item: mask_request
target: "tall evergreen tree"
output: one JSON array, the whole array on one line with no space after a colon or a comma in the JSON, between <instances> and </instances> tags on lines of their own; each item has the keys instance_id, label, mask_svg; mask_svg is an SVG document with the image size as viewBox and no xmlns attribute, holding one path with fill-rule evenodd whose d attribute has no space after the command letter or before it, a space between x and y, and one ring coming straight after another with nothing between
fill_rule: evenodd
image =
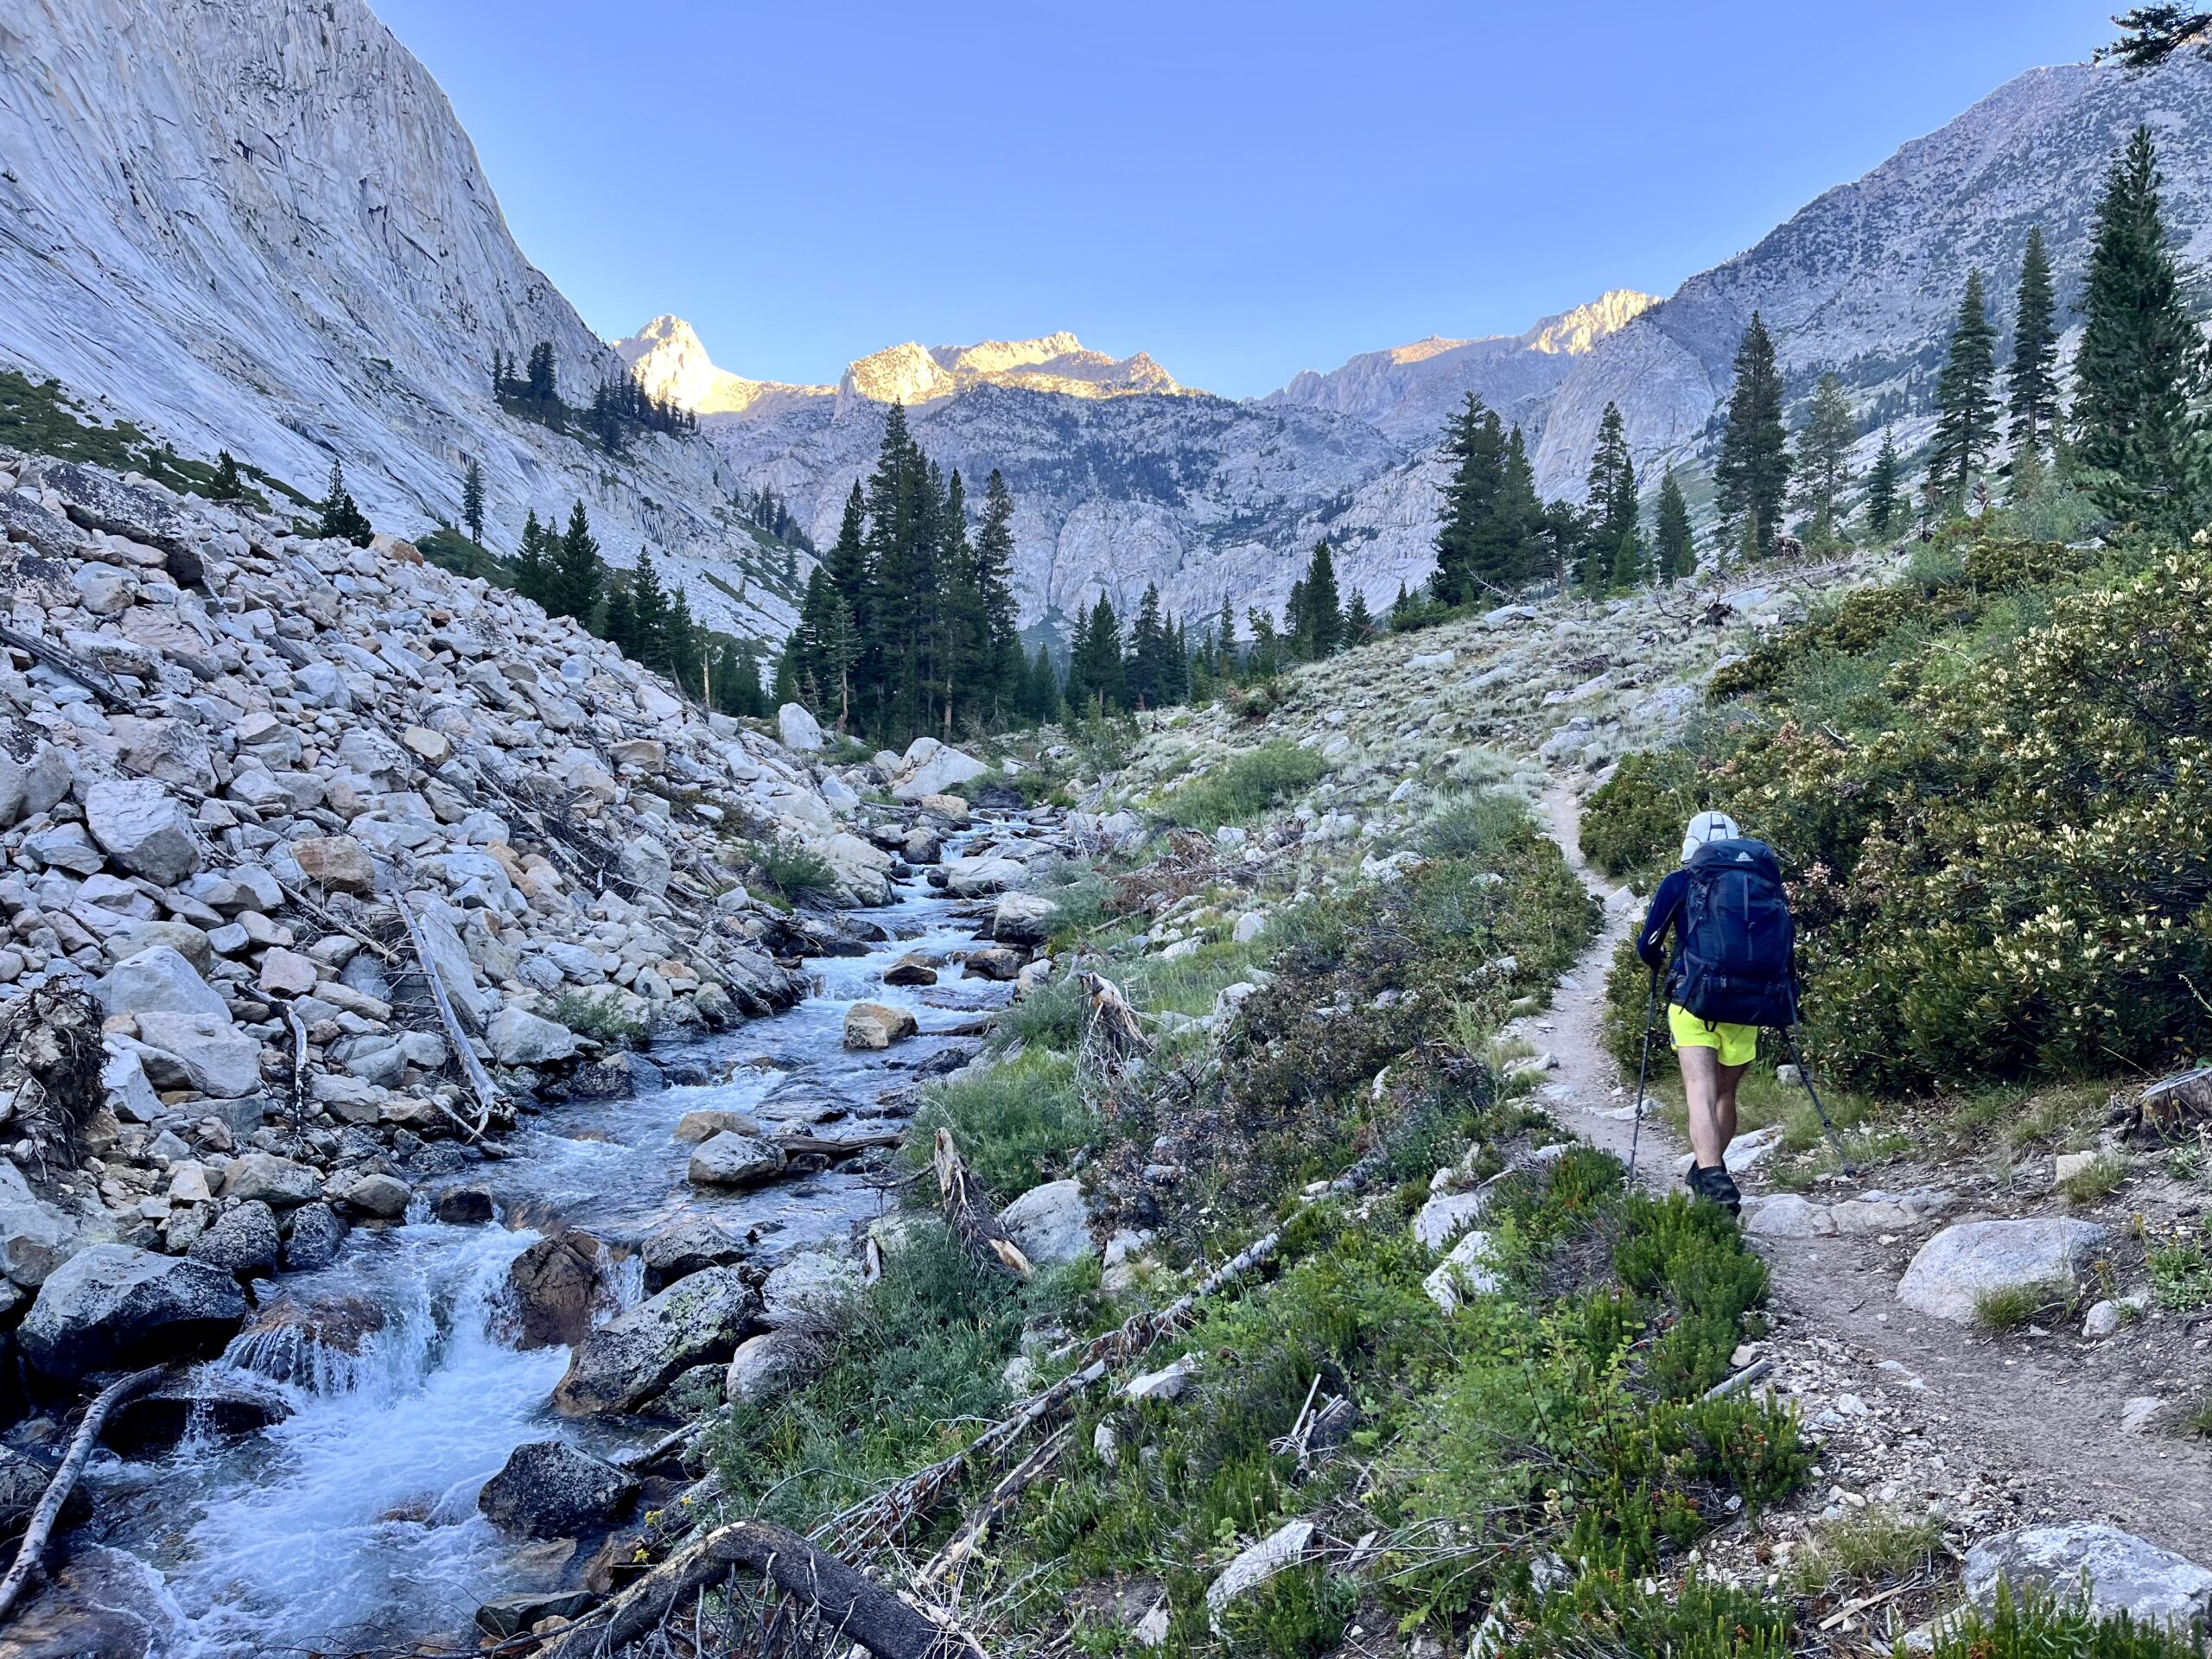
<instances>
[{"instance_id":1,"label":"tall evergreen tree","mask_svg":"<svg viewBox=\"0 0 2212 1659\"><path fill-rule=\"evenodd\" d=\"M1444 450L1453 468L1444 491L1440 524L1436 538L1437 568L1430 586L1437 600L1450 606L1467 602L1492 583L1512 577L1489 567L1496 563L1491 539L1497 497L1503 482L1506 459L1504 433L1498 416L1471 391L1447 429Z\"/></svg>"},{"instance_id":2,"label":"tall evergreen tree","mask_svg":"<svg viewBox=\"0 0 2212 1659\"><path fill-rule=\"evenodd\" d=\"M1937 421L1929 461L1929 473L1955 511L1963 512L1980 470L1995 439L1997 411L1993 389L1995 331L1989 321L1980 270L1970 268L1937 389Z\"/></svg>"},{"instance_id":3,"label":"tall evergreen tree","mask_svg":"<svg viewBox=\"0 0 2212 1659\"><path fill-rule=\"evenodd\" d=\"M318 534L323 537L346 540L357 546L366 546L373 537L373 530L346 488L341 462L334 459L321 513Z\"/></svg>"},{"instance_id":4,"label":"tall evergreen tree","mask_svg":"<svg viewBox=\"0 0 2212 1659\"><path fill-rule=\"evenodd\" d=\"M2056 366L2058 336L2052 277L2040 225L2029 231L2016 297L2012 357L2006 373L2010 422L2008 435L2017 457L2023 447L2048 448L2056 434L2059 417L2059 389Z\"/></svg>"},{"instance_id":5,"label":"tall evergreen tree","mask_svg":"<svg viewBox=\"0 0 2212 1659\"><path fill-rule=\"evenodd\" d=\"M524 386L524 397L532 404L550 406L558 400L556 370L553 347L550 341L540 340L535 344L529 353Z\"/></svg>"},{"instance_id":6,"label":"tall evergreen tree","mask_svg":"<svg viewBox=\"0 0 2212 1659\"><path fill-rule=\"evenodd\" d=\"M1015 706L1027 667L1018 632L1018 605L1013 586L1014 501L1002 474L995 467L987 479L983 512L975 544L974 585L982 630L976 694L992 704L1011 709Z\"/></svg>"},{"instance_id":7,"label":"tall evergreen tree","mask_svg":"<svg viewBox=\"0 0 2212 1659\"><path fill-rule=\"evenodd\" d=\"M1734 379L1715 476L1719 505L1724 517L1738 524L1750 524L1749 542L1763 557L1772 554L1778 534L1791 470L1783 416L1783 389L1773 345L1760 314L1755 311L1734 358Z\"/></svg>"},{"instance_id":8,"label":"tall evergreen tree","mask_svg":"<svg viewBox=\"0 0 2212 1659\"><path fill-rule=\"evenodd\" d=\"M461 516L471 539L480 545L483 540L484 488L480 467L475 459L470 458L465 470L461 493Z\"/></svg>"},{"instance_id":9,"label":"tall evergreen tree","mask_svg":"<svg viewBox=\"0 0 2212 1659\"><path fill-rule=\"evenodd\" d=\"M1654 550L1659 580L1670 581L1694 574L1695 562L1694 534L1686 500L1671 468L1663 475L1656 506Z\"/></svg>"},{"instance_id":10,"label":"tall evergreen tree","mask_svg":"<svg viewBox=\"0 0 2212 1659\"><path fill-rule=\"evenodd\" d=\"M1101 709L1110 712L1127 706L1122 642L1119 620L1103 588L1079 632L1071 652L1065 696L1071 717Z\"/></svg>"},{"instance_id":11,"label":"tall evergreen tree","mask_svg":"<svg viewBox=\"0 0 2212 1659\"><path fill-rule=\"evenodd\" d=\"M662 640L664 659L670 679L689 697L701 697L705 690L701 671L703 649L702 632L697 626L690 610L687 591L679 584L668 597Z\"/></svg>"},{"instance_id":12,"label":"tall evergreen tree","mask_svg":"<svg viewBox=\"0 0 2212 1659\"><path fill-rule=\"evenodd\" d=\"M2075 361L2073 416L2078 432L2079 461L2093 477L2099 503L2116 517L2168 529L2185 530L2200 435L2192 427L2190 405L2203 383L2203 345L2183 302L2181 276L2164 226L2160 194L2163 181L2148 127L2139 127L2110 169L2096 214L2088 272L2081 309L2087 321Z\"/></svg>"},{"instance_id":13,"label":"tall evergreen tree","mask_svg":"<svg viewBox=\"0 0 2212 1659\"><path fill-rule=\"evenodd\" d=\"M1059 677L1048 645L1040 643L1030 664L1028 687L1024 711L1033 721L1041 725L1058 721L1062 715L1062 704Z\"/></svg>"},{"instance_id":14,"label":"tall evergreen tree","mask_svg":"<svg viewBox=\"0 0 2212 1659\"><path fill-rule=\"evenodd\" d=\"M1168 639L1162 620L1157 584L1147 583L1131 627L1123 665L1125 694L1131 706L1139 709L1158 708L1164 702L1163 669Z\"/></svg>"},{"instance_id":15,"label":"tall evergreen tree","mask_svg":"<svg viewBox=\"0 0 2212 1659\"><path fill-rule=\"evenodd\" d=\"M1850 479L1849 454L1858 435L1858 423L1839 376L1831 372L1821 376L1798 442L1798 486L1800 505L1811 513L1814 540L1826 544L1837 539L1836 502Z\"/></svg>"},{"instance_id":16,"label":"tall evergreen tree","mask_svg":"<svg viewBox=\"0 0 2212 1659\"><path fill-rule=\"evenodd\" d=\"M1592 524L1590 550L1581 575L1584 584L1592 588L1635 587L1641 577L1641 556L1637 537L1639 509L1637 482L1623 419L1617 404L1610 401L1603 412L1586 485L1586 500Z\"/></svg>"},{"instance_id":17,"label":"tall evergreen tree","mask_svg":"<svg viewBox=\"0 0 2212 1659\"><path fill-rule=\"evenodd\" d=\"M1878 541L1888 537L1899 507L1902 463L1891 431L1885 427L1882 444L1869 473L1866 505L1871 537Z\"/></svg>"},{"instance_id":18,"label":"tall evergreen tree","mask_svg":"<svg viewBox=\"0 0 2212 1659\"><path fill-rule=\"evenodd\" d=\"M549 604L550 593L550 551L547 534L532 508L527 514L515 562L516 591L545 608Z\"/></svg>"},{"instance_id":19,"label":"tall evergreen tree","mask_svg":"<svg viewBox=\"0 0 2212 1659\"><path fill-rule=\"evenodd\" d=\"M661 585L649 553L641 549L637 565L626 582L630 601L632 641L622 648L647 668L672 673L674 642L670 597ZM614 638L610 620L609 636Z\"/></svg>"},{"instance_id":20,"label":"tall evergreen tree","mask_svg":"<svg viewBox=\"0 0 2212 1659\"><path fill-rule=\"evenodd\" d=\"M559 539L550 569L549 613L572 617L588 626L594 621L605 579L605 568L582 502L575 501L565 534Z\"/></svg>"},{"instance_id":21,"label":"tall evergreen tree","mask_svg":"<svg viewBox=\"0 0 2212 1659\"><path fill-rule=\"evenodd\" d=\"M1344 623L1332 554L1326 541L1316 544L1303 581L1303 603L1296 631L1299 636L1300 654L1313 660L1333 655L1342 644Z\"/></svg>"},{"instance_id":22,"label":"tall evergreen tree","mask_svg":"<svg viewBox=\"0 0 2212 1659\"><path fill-rule=\"evenodd\" d=\"M638 646L635 612L630 583L619 578L609 582L601 611L601 632L626 657L641 663L645 661Z\"/></svg>"},{"instance_id":23,"label":"tall evergreen tree","mask_svg":"<svg viewBox=\"0 0 2212 1659\"><path fill-rule=\"evenodd\" d=\"M1374 638L1376 632L1376 623L1363 594L1356 589L1344 612L1344 643L1348 648L1365 644Z\"/></svg>"}]
</instances>

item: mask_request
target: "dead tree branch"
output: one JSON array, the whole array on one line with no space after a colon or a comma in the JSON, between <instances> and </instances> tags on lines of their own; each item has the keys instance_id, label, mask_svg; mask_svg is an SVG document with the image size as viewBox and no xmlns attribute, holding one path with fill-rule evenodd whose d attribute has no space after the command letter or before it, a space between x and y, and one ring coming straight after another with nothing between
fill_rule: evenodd
<instances>
[{"instance_id":1,"label":"dead tree branch","mask_svg":"<svg viewBox=\"0 0 2212 1659\"><path fill-rule=\"evenodd\" d=\"M60 1463L34 1510L12 1566L0 1585L0 1624L8 1620L22 1592L38 1572L41 1560L54 1526L109 1414L119 1406L152 1389L168 1376L168 1367L154 1367L138 1372L106 1387L91 1403L71 1440Z\"/></svg>"},{"instance_id":2,"label":"dead tree branch","mask_svg":"<svg viewBox=\"0 0 2212 1659\"><path fill-rule=\"evenodd\" d=\"M1024 1254L1012 1243L976 1178L966 1166L949 1130L941 1127L935 1133L932 1162L946 1218L964 1251L978 1263L1028 1279L1034 1270Z\"/></svg>"}]
</instances>

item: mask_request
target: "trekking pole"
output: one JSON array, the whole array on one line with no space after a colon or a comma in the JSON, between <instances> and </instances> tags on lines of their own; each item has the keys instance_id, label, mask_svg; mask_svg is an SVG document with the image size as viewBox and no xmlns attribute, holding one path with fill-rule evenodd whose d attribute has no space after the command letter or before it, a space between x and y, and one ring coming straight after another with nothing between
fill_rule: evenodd
<instances>
[{"instance_id":1,"label":"trekking pole","mask_svg":"<svg viewBox=\"0 0 2212 1659\"><path fill-rule=\"evenodd\" d=\"M1796 1047L1790 1026L1779 1029L1783 1044L1814 1105L1820 1120L1838 1155L1845 1174L1855 1179L1859 1173L1848 1156L1841 1139L1815 1088L1809 1073Z\"/></svg>"},{"instance_id":2,"label":"trekking pole","mask_svg":"<svg viewBox=\"0 0 2212 1659\"><path fill-rule=\"evenodd\" d=\"M1632 1118L1631 1154L1627 1168L1627 1184L1630 1190L1634 1188L1640 1142L1640 1130L1649 1055L1656 1019L1656 1001L1659 976L1656 967L1650 973L1637 1084Z\"/></svg>"}]
</instances>

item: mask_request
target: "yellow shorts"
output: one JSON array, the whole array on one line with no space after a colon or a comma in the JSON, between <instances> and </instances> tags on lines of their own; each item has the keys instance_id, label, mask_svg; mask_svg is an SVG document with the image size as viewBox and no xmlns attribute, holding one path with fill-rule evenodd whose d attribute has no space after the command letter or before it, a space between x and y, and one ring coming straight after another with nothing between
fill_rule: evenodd
<instances>
[{"instance_id":1,"label":"yellow shorts","mask_svg":"<svg viewBox=\"0 0 2212 1659\"><path fill-rule=\"evenodd\" d=\"M1718 1062L1724 1066L1748 1065L1756 1056L1758 1028L1753 1026L1704 1020L1677 1005L1669 1005L1668 1012L1669 1029L1677 1050L1694 1046L1718 1050Z\"/></svg>"}]
</instances>

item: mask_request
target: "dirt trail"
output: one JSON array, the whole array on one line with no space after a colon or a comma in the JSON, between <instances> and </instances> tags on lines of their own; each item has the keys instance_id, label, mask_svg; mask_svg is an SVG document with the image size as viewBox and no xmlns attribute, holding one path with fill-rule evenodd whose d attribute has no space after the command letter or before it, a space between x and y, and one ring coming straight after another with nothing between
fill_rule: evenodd
<instances>
[{"instance_id":1,"label":"dirt trail","mask_svg":"<svg viewBox=\"0 0 2212 1659\"><path fill-rule=\"evenodd\" d=\"M1819 1480L1841 1489L1833 1502L1889 1502L1916 1508L1939 1498L1958 1529L1970 1535L2052 1519L2104 1520L2202 1561L2212 1561L2212 1447L2164 1427L2212 1383L2205 1339L2085 1343L2068 1332L1995 1337L1916 1314L1896 1300L1896 1283L1915 1251L1942 1224L1999 1213L1962 1206L1939 1223L1885 1236L1753 1240L1771 1267L1774 1333L1762 1350L1775 1361L1774 1384L1801 1400L1812 1428L1826 1440ZM1545 1079L1560 1119L1594 1143L1627 1156L1631 1124L1625 1121L1629 1089L1599 1043L1605 979L1618 941L1641 920L1640 906L1609 910L1605 927L1526 1035L1559 1063ZM1552 835L1586 886L1603 900L1611 888L1585 861L1579 845L1580 799L1564 780L1554 782L1541 803ZM1648 1118L1642 1128L1641 1180L1656 1191L1674 1184L1687 1156L1662 1122ZM1875 1181L1892 1190L1946 1182L1942 1167L1885 1167ZM2123 1406L2145 1397L2164 1402L2164 1419L2146 1432L2122 1428ZM1830 1203L1858 1190L1822 1188L1811 1197ZM1655 1050L1653 1067L1673 1067L1671 1052Z\"/></svg>"}]
</instances>

